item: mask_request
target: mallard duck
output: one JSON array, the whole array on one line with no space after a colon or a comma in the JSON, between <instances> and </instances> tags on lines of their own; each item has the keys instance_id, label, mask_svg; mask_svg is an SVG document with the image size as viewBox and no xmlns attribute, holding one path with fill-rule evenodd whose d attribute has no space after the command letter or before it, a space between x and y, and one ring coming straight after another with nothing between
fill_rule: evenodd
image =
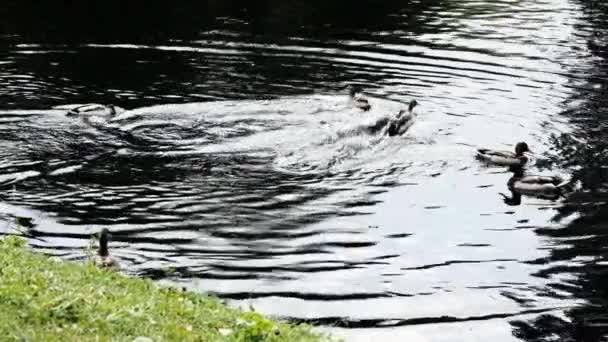
<instances>
[{"instance_id":1,"label":"mallard duck","mask_svg":"<svg viewBox=\"0 0 608 342\"><path fill-rule=\"evenodd\" d=\"M409 105L407 110L402 110L397 114L396 118L390 121L387 131L387 134L390 136L400 135L406 132L409 128L414 122L415 116L414 109L418 104L417 100L412 100Z\"/></svg>"},{"instance_id":2,"label":"mallard duck","mask_svg":"<svg viewBox=\"0 0 608 342\"><path fill-rule=\"evenodd\" d=\"M371 105L370 105L368 100L358 93L361 92L356 88L354 86L350 85L348 88L350 100L354 106L364 111L367 111L371 109Z\"/></svg>"},{"instance_id":3,"label":"mallard duck","mask_svg":"<svg viewBox=\"0 0 608 342\"><path fill-rule=\"evenodd\" d=\"M110 105L94 104L82 104L84 105L70 106L61 106L55 108L63 109L67 109L66 116L79 116L88 115L109 116L113 116L117 114L118 110L122 110L122 108L117 107L111 104Z\"/></svg>"},{"instance_id":4,"label":"mallard duck","mask_svg":"<svg viewBox=\"0 0 608 342\"><path fill-rule=\"evenodd\" d=\"M530 152L528 145L524 142L520 142L515 145L515 152L505 151L486 149L477 149L477 159L493 164L497 165L508 166L517 165L521 166L525 165L528 161L528 157L523 154L526 152Z\"/></svg>"},{"instance_id":5,"label":"mallard duck","mask_svg":"<svg viewBox=\"0 0 608 342\"><path fill-rule=\"evenodd\" d=\"M111 268L118 269L119 265L118 261L109 254L108 246L109 236L109 232L107 228L103 228L99 235L99 248L97 257L95 261L98 266Z\"/></svg>"},{"instance_id":6,"label":"mallard duck","mask_svg":"<svg viewBox=\"0 0 608 342\"><path fill-rule=\"evenodd\" d=\"M523 167L517 166L512 166L508 169L513 173L507 184L511 191L521 194L550 199L556 199L563 195L566 189L568 189L570 182L564 181L561 177L557 176L525 175Z\"/></svg>"}]
</instances>

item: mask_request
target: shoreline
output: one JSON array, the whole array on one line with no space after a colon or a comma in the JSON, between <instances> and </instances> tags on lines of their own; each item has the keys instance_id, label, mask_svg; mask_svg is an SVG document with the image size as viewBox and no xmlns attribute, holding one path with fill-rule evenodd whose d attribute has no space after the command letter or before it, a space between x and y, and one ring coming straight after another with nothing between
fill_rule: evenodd
<instances>
[{"instance_id":1,"label":"shoreline","mask_svg":"<svg viewBox=\"0 0 608 342\"><path fill-rule=\"evenodd\" d=\"M275 320L253 311L245 311L229 307L216 297L160 285L148 279L127 276L111 270L97 267L93 262L80 263L59 260L25 248L25 239L14 236L5 236L0 242L0 334L9 340L82 341L92 340L101 341L205 341L293 341L313 342L333 340L329 335L316 331L310 326L292 324Z\"/></svg>"}]
</instances>

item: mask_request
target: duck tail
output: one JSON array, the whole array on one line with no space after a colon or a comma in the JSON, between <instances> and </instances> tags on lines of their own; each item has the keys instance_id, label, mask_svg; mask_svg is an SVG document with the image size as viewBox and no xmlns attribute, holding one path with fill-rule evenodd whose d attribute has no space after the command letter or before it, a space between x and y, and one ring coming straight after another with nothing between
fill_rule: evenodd
<instances>
[{"instance_id":1,"label":"duck tail","mask_svg":"<svg viewBox=\"0 0 608 342\"><path fill-rule=\"evenodd\" d=\"M565 180L555 186L557 189L560 196L565 198L566 196L567 195L575 191L578 185L578 182L569 180Z\"/></svg>"},{"instance_id":2,"label":"duck tail","mask_svg":"<svg viewBox=\"0 0 608 342\"><path fill-rule=\"evenodd\" d=\"M101 257L105 257L109 256L108 245L109 238L109 234L108 229L104 228L103 228L100 233L99 240L99 248L98 253Z\"/></svg>"},{"instance_id":3,"label":"duck tail","mask_svg":"<svg viewBox=\"0 0 608 342\"><path fill-rule=\"evenodd\" d=\"M489 151L486 149L478 149L476 154L475 155L475 159L476 159L483 162L488 162L489 158L489 157L486 153Z\"/></svg>"}]
</instances>

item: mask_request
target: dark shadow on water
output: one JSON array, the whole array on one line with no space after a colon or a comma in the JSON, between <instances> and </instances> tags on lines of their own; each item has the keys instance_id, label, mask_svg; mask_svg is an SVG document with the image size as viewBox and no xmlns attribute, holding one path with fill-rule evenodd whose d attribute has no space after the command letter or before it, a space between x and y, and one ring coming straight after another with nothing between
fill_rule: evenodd
<instances>
[{"instance_id":1,"label":"dark shadow on water","mask_svg":"<svg viewBox=\"0 0 608 342\"><path fill-rule=\"evenodd\" d=\"M31 75L30 86L39 89L18 94L10 89L19 80L0 77L9 86L0 92L0 100L5 108L37 108L65 103L92 102L113 103L130 108L162 102L186 102L225 99L262 98L323 92L339 89L352 80L372 88L384 77L373 70L377 67L365 66L366 72L359 72L361 60L335 62L332 57L341 57L340 49L371 49L379 43L379 38L388 43L414 42L407 35L423 33L435 33L448 27L433 25L434 14L425 10L431 6L440 6L449 12L451 6L444 1L414 2L370 0L354 4L348 1L315 1L315 5L300 0L282 1L207 1L177 4L164 1L152 3L136 1L127 3L115 1L93 2L10 2L0 9L0 32L5 33L0 42L9 52L0 56L11 62L6 68L8 74ZM373 41L371 46L356 48L342 45L341 38L350 40ZM133 44L134 47L112 48L111 44ZM377 32L392 32L396 34L378 36ZM277 51L275 44L289 48ZM87 44L102 44L96 47Z\"/></svg>"},{"instance_id":2,"label":"dark shadow on water","mask_svg":"<svg viewBox=\"0 0 608 342\"><path fill-rule=\"evenodd\" d=\"M553 250L548 258L536 261L547 266L535 276L557 279L539 295L552 297L561 296L576 298L585 302L564 312L565 317L545 314L531 320L513 320L514 335L526 341L582 341L587 342L608 341L608 248L608 139L608 39L608 6L605 2L580 0L588 26L579 25L580 35L586 37L590 51L596 58L588 70L576 70L585 78L571 80L571 86L579 91L565 101L564 115L575 129L572 133L552 136L553 147L551 152L547 154L544 166L550 168L557 166L569 170L574 180L580 181L582 190L571 195L558 210L554 220L558 222L569 220L565 227L558 229L538 229L537 233L543 236L562 241L557 249ZM567 275L568 280L556 280Z\"/></svg>"},{"instance_id":3,"label":"dark shadow on water","mask_svg":"<svg viewBox=\"0 0 608 342\"><path fill-rule=\"evenodd\" d=\"M377 31L391 29L404 24L402 16L406 18L409 29L424 32L425 28L416 14L429 7L436 6L449 10L449 3L441 0L425 1L387 1L367 0L356 2L341 0L332 1L268 0L252 2L244 0L232 0L228 1L209 0L195 2L191 1L178 4L168 1L147 2L141 1L122 2L118 1L88 2L84 3L63 1L50 3L29 1L12 1L4 5L0 14L2 21L2 32L16 34L28 39L64 43L107 42L111 43L129 41L143 43L156 43L171 40L190 40L198 37L200 32L217 28L222 25L228 25L253 39L264 38L285 39L291 36L301 36L324 39L343 36L352 39L352 33L359 31Z\"/></svg>"}]
</instances>

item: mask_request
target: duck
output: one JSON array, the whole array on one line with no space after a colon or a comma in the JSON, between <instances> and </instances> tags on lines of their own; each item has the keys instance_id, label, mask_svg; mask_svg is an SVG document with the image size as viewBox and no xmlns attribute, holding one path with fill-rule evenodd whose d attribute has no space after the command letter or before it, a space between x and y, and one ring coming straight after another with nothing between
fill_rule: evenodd
<instances>
[{"instance_id":1,"label":"duck","mask_svg":"<svg viewBox=\"0 0 608 342\"><path fill-rule=\"evenodd\" d=\"M106 268L119 269L120 267L118 261L113 257L109 253L108 245L109 239L109 232L107 228L103 228L99 235L99 245L98 254L95 260L95 262L98 266Z\"/></svg>"},{"instance_id":2,"label":"duck","mask_svg":"<svg viewBox=\"0 0 608 342\"><path fill-rule=\"evenodd\" d=\"M350 100L351 102L355 107L360 109L364 111L367 111L371 109L371 106L366 98L359 94L360 92L358 89L351 85L349 85L348 88Z\"/></svg>"},{"instance_id":3,"label":"duck","mask_svg":"<svg viewBox=\"0 0 608 342\"><path fill-rule=\"evenodd\" d=\"M415 99L409 102L408 110L400 110L395 119L391 120L388 125L387 134L388 136L392 136L401 135L406 132L409 128L414 122L416 116L414 112L414 108L419 104Z\"/></svg>"},{"instance_id":4,"label":"duck","mask_svg":"<svg viewBox=\"0 0 608 342\"><path fill-rule=\"evenodd\" d=\"M526 175L524 173L524 168L519 166L510 166L509 171L513 172L513 176L509 180L507 184L509 188L512 192L541 198L554 200L564 195L564 194L569 188L570 182L565 180L558 176Z\"/></svg>"},{"instance_id":5,"label":"duck","mask_svg":"<svg viewBox=\"0 0 608 342\"><path fill-rule=\"evenodd\" d=\"M477 150L476 158L480 160L484 161L488 163L503 166L521 166L525 165L528 161L528 157L523 154L526 152L531 152L526 142L518 142L515 146L515 152L496 150L482 148Z\"/></svg>"},{"instance_id":6,"label":"duck","mask_svg":"<svg viewBox=\"0 0 608 342\"><path fill-rule=\"evenodd\" d=\"M112 104L107 105L92 103L87 104L73 105L59 106L54 108L59 109L67 109L66 116L86 116L90 115L107 116L113 116L120 112L124 111L123 109Z\"/></svg>"}]
</instances>

